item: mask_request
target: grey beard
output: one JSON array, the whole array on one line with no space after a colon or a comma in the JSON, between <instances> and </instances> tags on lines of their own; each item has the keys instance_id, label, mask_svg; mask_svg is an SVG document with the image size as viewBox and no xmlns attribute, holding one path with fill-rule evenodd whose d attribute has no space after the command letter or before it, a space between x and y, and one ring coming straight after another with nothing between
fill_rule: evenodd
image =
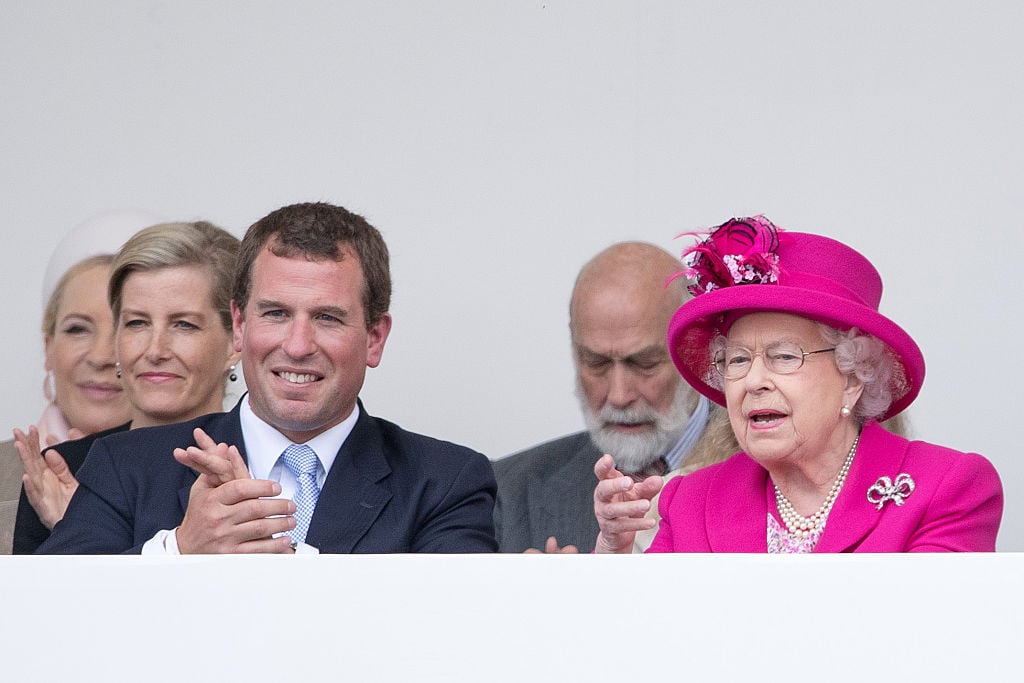
<instances>
[{"instance_id":1,"label":"grey beard","mask_svg":"<svg viewBox=\"0 0 1024 683\"><path fill-rule=\"evenodd\" d=\"M604 404L598 414L590 409L580 383L577 378L576 393L591 440L600 451L612 455L619 470L625 473L634 473L642 471L662 457L681 437L691 417L686 405L692 401L693 390L684 382L679 383L668 415L662 415L645 402L626 409L617 409ZM610 424L648 422L654 422L654 429L642 434L624 434L614 429Z\"/></svg>"}]
</instances>

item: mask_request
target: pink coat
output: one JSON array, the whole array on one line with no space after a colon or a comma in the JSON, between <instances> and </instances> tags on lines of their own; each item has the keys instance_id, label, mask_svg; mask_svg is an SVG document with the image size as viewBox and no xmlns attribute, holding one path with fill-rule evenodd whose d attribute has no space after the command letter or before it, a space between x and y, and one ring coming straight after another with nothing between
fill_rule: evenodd
<instances>
[{"instance_id":1,"label":"pink coat","mask_svg":"<svg viewBox=\"0 0 1024 683\"><path fill-rule=\"evenodd\" d=\"M863 428L855 459L843 488L832 509L815 552L902 552L993 551L1002 513L1003 495L998 473L984 457L893 435L873 422ZM659 508L662 519L657 536L647 552L767 552L767 513L776 513L774 492L767 471L743 453L738 453L726 461L669 481L660 497ZM883 475L893 481L902 473L910 475L916 487L900 506L890 499L879 509L867 499L867 492Z\"/></svg>"}]
</instances>

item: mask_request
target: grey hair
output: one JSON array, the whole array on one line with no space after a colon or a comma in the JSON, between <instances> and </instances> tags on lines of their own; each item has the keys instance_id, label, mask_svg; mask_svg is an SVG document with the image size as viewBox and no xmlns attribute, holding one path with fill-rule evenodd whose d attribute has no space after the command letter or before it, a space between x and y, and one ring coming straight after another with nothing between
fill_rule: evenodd
<instances>
[{"instance_id":1,"label":"grey hair","mask_svg":"<svg viewBox=\"0 0 1024 683\"><path fill-rule=\"evenodd\" d=\"M881 340L856 328L843 332L822 323L817 323L824 342L836 348L834 356L836 365L842 374L855 377L863 384L863 391L853 411L854 416L861 422L879 418L886 413L892 402L893 398L891 386L895 370L895 359Z\"/></svg>"},{"instance_id":2,"label":"grey hair","mask_svg":"<svg viewBox=\"0 0 1024 683\"><path fill-rule=\"evenodd\" d=\"M822 323L816 323L823 340L828 346L835 347L834 360L838 369L843 375L856 377L863 384L863 391L856 405L852 408L854 417L862 423L868 420L879 418L886 413L893 400L891 387L897 361L882 341L871 335L854 328L844 332ZM710 367L706 379L709 385L724 392L724 378ZM713 339L710 345L710 357L713 358L728 345L726 337L719 335Z\"/></svg>"},{"instance_id":3,"label":"grey hair","mask_svg":"<svg viewBox=\"0 0 1024 683\"><path fill-rule=\"evenodd\" d=\"M714 337L709 345L709 358L712 362L707 368L703 378L706 383L724 394L724 377L714 369L714 360L717 356L719 352L724 351L727 345L727 338L721 334Z\"/></svg>"}]
</instances>

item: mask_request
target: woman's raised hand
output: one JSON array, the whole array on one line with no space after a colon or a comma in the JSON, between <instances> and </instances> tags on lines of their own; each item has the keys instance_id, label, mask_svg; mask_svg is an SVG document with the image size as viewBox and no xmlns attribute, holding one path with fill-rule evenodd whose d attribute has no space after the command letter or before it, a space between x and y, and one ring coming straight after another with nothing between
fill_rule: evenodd
<instances>
[{"instance_id":1,"label":"woman's raised hand","mask_svg":"<svg viewBox=\"0 0 1024 683\"><path fill-rule=\"evenodd\" d=\"M594 494L594 509L600 530L595 547L595 553L631 553L636 532L654 528L656 521L645 516L651 506L651 499L661 490L663 483L662 477L655 475L638 482L615 469L612 456L605 454L596 462L594 469L598 482Z\"/></svg>"},{"instance_id":2,"label":"woman's raised hand","mask_svg":"<svg viewBox=\"0 0 1024 683\"><path fill-rule=\"evenodd\" d=\"M41 451L38 429L31 425L27 435L18 428L13 431L15 446L18 451L25 470L22 480L27 498L42 522L51 531L55 524L63 518L71 498L79 485L77 480L71 472L62 456L52 448L47 449L44 455Z\"/></svg>"}]
</instances>

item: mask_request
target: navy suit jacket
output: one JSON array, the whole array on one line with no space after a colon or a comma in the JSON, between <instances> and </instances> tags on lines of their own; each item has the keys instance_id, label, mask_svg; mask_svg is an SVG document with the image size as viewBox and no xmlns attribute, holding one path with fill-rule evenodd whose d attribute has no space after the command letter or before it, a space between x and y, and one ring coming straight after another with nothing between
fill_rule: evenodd
<instances>
[{"instance_id":1,"label":"navy suit jacket","mask_svg":"<svg viewBox=\"0 0 1024 683\"><path fill-rule=\"evenodd\" d=\"M464 447L408 432L389 422L369 416L362 407L354 429L343 444L324 483L305 541L323 553L453 553L494 552L496 548L492 515L496 483L487 457ZM92 554L139 553L143 544L161 530L176 528L183 519L196 473L173 459L173 448L194 445L193 428L202 427L215 441L236 445L245 458L238 406L230 412L207 415L185 423L123 432L96 440L77 476L80 483L64 517L37 552L41 554Z\"/></svg>"}]
</instances>

